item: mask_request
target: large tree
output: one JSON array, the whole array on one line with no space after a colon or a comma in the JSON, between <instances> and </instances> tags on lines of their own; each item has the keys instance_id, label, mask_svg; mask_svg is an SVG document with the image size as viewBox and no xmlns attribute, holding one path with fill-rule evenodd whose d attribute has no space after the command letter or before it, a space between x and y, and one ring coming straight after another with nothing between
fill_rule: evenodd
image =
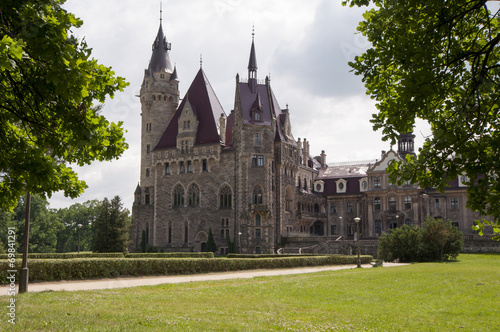
<instances>
[{"instance_id":1,"label":"large tree","mask_svg":"<svg viewBox=\"0 0 500 332\"><path fill-rule=\"evenodd\" d=\"M422 148L416 158L408 157L405 162L394 163L390 168L392 180L401 183L406 180L420 183L422 187L434 187L442 190L450 181L458 176L468 177L468 207L484 216L489 215L495 219L483 223L491 223L498 234L500 225L500 131L500 27L499 12L490 10L492 3L485 0L468 1L416 0L397 1L393 0L349 0L342 3L354 6L373 5L364 15L364 21L360 22L358 29L371 43L371 48L350 63L356 74L362 76L368 93L377 103L378 113L373 115L372 121L375 130L382 129L384 139L395 143L400 134L414 131L415 119L423 119L430 124L432 135L426 138Z\"/></svg>"},{"instance_id":2,"label":"large tree","mask_svg":"<svg viewBox=\"0 0 500 332\"><path fill-rule=\"evenodd\" d=\"M54 192L62 190L69 197L77 197L86 187L85 182L78 179L77 175L71 168L69 164L84 165L96 160L110 160L121 155L127 146L124 140L122 123L111 123L99 113L96 103L103 103L108 95L112 97L117 90L122 91L127 84L122 77L116 77L110 67L103 66L91 57L91 50L84 40L79 40L70 33L70 29L80 27L83 22L62 8L63 0L15 0L17 1L0 1L0 207L12 209L21 195L26 191L49 196Z\"/></svg>"}]
</instances>

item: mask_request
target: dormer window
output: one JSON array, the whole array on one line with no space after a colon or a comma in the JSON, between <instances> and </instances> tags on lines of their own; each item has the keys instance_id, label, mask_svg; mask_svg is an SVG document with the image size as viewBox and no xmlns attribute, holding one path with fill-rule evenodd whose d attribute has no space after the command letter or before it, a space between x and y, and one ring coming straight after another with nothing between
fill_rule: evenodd
<instances>
[{"instance_id":1,"label":"dormer window","mask_svg":"<svg viewBox=\"0 0 500 332\"><path fill-rule=\"evenodd\" d=\"M254 115L254 120L257 121L261 121L261 113L256 112Z\"/></svg>"}]
</instances>

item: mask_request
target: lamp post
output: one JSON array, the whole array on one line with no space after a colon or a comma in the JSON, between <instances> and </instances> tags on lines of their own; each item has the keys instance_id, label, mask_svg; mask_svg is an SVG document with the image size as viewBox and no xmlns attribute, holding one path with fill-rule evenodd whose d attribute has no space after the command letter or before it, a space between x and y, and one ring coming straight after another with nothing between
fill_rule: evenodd
<instances>
[{"instance_id":1,"label":"lamp post","mask_svg":"<svg viewBox=\"0 0 500 332\"><path fill-rule=\"evenodd\" d=\"M242 253L241 250L242 252L241 243L241 237L242 233L240 232L238 232L238 237L239 247L239 251L240 255Z\"/></svg>"},{"instance_id":2,"label":"lamp post","mask_svg":"<svg viewBox=\"0 0 500 332\"><path fill-rule=\"evenodd\" d=\"M80 252L80 230L82 226L82 224L77 224L78 232L78 255Z\"/></svg>"},{"instance_id":3,"label":"lamp post","mask_svg":"<svg viewBox=\"0 0 500 332\"><path fill-rule=\"evenodd\" d=\"M360 253L360 248L358 243L359 231L359 223L361 219L358 217L354 218L354 219L356 223L356 235L355 240L356 244L357 256L357 268L361 268Z\"/></svg>"}]
</instances>

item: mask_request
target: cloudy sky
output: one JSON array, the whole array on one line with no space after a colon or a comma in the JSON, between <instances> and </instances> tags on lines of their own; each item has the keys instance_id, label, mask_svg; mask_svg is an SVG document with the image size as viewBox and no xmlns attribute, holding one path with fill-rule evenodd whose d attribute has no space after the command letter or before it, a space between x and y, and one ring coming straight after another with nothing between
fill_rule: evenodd
<instances>
[{"instance_id":1,"label":"cloudy sky","mask_svg":"<svg viewBox=\"0 0 500 332\"><path fill-rule=\"evenodd\" d=\"M172 47L170 58L177 66L180 82L180 94L184 95L200 66L200 54L203 60L203 68L227 114L233 109L236 73L246 79L253 25L255 29L255 42L258 66L258 79L269 75L274 92L282 108L289 106L294 137L310 140L312 156L318 155L325 149L328 163L340 161L353 161L380 158L380 150L389 150L389 143L381 141L381 132L373 132L369 120L376 110L373 102L366 94L360 78L351 73L347 63L369 46L365 39L356 33L356 27L365 9L342 7L340 0L252 0L163 0L163 29ZM54 195L50 201L52 208L66 207L77 202L119 195L127 208L131 209L134 191L139 179L140 147L140 104L137 97L151 54L151 47L160 23L160 0L68 0L64 7L84 21L84 25L72 33L85 40L93 50L93 56L106 66L111 66L117 75L125 77L131 86L104 105L103 114L111 121L123 121L129 148L118 161L97 163L78 169L79 176L86 181L89 188L79 199L71 200L60 194ZM415 131L417 145L421 144L426 133L424 127Z\"/></svg>"}]
</instances>

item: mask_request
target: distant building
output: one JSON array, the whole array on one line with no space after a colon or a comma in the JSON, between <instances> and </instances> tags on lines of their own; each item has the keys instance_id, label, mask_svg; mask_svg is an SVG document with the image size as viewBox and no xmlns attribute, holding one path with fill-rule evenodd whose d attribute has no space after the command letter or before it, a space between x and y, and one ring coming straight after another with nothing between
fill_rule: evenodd
<instances>
[{"instance_id":1,"label":"distant building","mask_svg":"<svg viewBox=\"0 0 500 332\"><path fill-rule=\"evenodd\" d=\"M475 215L465 207L466 198L464 184L458 180L443 194L411 184L396 186L389 184L385 170L389 161L414 152L414 134L401 135L397 152L391 150L383 153L380 161L355 165L327 166L324 150L319 157L311 158L309 141L294 138L288 109L280 107L268 77L260 81L257 76L257 60L253 36L250 50L247 79L241 79L237 74L234 110L226 113L201 67L182 99L178 88L179 81L176 68L171 64L169 52L171 48L160 25L152 50L152 55L140 90L141 112L141 153L140 182L135 190L130 237L132 250L138 250L142 240L147 246L168 251L205 251L210 228L214 234L219 254L226 254L228 250L227 239L235 243L241 253L275 253L284 236L339 236L352 237L354 233L354 217L361 217L362 237L375 238L385 231L406 224L422 225L425 215L438 216L450 219L465 233L469 234Z\"/></svg>"}]
</instances>

